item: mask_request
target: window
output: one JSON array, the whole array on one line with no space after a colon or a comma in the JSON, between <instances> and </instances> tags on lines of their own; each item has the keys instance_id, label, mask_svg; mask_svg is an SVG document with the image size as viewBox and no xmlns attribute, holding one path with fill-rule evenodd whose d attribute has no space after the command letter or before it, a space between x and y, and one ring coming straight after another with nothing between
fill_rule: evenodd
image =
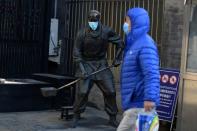
<instances>
[{"instance_id":1,"label":"window","mask_svg":"<svg viewBox=\"0 0 197 131\"><path fill-rule=\"evenodd\" d=\"M187 71L192 72L193 72L197 73L197 6L193 6L191 14L190 25L189 36L188 51L187 58L188 56L187 63Z\"/></svg>"}]
</instances>

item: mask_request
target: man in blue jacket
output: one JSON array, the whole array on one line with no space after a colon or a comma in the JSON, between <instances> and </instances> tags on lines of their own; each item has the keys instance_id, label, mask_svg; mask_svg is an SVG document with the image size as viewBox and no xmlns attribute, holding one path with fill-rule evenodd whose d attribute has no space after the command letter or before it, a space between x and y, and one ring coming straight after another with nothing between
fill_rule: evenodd
<instances>
[{"instance_id":1,"label":"man in blue jacket","mask_svg":"<svg viewBox=\"0 0 197 131\"><path fill-rule=\"evenodd\" d=\"M145 109L146 112L154 110L159 103L160 95L159 60L158 51L154 41L148 34L150 27L150 20L147 11L142 8L134 8L129 10L128 10L123 29L126 35L126 39L125 42L126 46L124 51L124 58L121 73L121 86L122 104L124 111L124 116L117 130L118 131L135 131L135 125L138 113Z\"/></svg>"}]
</instances>

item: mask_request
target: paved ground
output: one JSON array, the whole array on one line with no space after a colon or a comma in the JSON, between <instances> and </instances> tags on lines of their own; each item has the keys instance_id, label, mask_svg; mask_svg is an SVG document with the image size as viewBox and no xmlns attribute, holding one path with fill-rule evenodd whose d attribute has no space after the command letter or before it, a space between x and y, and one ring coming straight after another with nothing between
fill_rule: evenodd
<instances>
[{"instance_id":1,"label":"paved ground","mask_svg":"<svg viewBox=\"0 0 197 131\"><path fill-rule=\"evenodd\" d=\"M82 119L79 124L79 127L72 129L70 127L71 122L68 122L60 119L60 112L58 111L48 111L28 112L6 113L0 113L0 131L116 131L116 129L111 127L107 125L108 120L108 116L106 115L104 111L100 111L96 109L91 108L87 108L86 112L82 115ZM170 131L166 128L162 127L161 129L160 127L160 131ZM118 118L120 121L120 116Z\"/></svg>"},{"instance_id":2,"label":"paved ground","mask_svg":"<svg viewBox=\"0 0 197 131\"><path fill-rule=\"evenodd\" d=\"M105 112L90 108L89 109L88 107L86 112L82 117L82 119L79 124L79 127L74 129L69 128L71 122L67 122L62 120L60 120L60 112L56 111L50 111L30 112L10 113L0 113L0 131L115 131L115 128L113 128L107 125L108 120L106 115Z\"/></svg>"}]
</instances>

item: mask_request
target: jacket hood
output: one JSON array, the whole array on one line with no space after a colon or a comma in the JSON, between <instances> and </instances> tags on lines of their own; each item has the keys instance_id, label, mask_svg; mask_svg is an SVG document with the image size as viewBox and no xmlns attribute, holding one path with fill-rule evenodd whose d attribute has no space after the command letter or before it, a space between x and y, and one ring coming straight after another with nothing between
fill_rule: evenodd
<instances>
[{"instance_id":1,"label":"jacket hood","mask_svg":"<svg viewBox=\"0 0 197 131\"><path fill-rule=\"evenodd\" d=\"M131 21L131 30L129 34L128 33L127 37L131 37L132 39L136 39L142 35L148 33L150 28L150 19L148 13L145 9L141 8L131 8L133 9L129 9L127 13L127 15L130 19Z\"/></svg>"}]
</instances>

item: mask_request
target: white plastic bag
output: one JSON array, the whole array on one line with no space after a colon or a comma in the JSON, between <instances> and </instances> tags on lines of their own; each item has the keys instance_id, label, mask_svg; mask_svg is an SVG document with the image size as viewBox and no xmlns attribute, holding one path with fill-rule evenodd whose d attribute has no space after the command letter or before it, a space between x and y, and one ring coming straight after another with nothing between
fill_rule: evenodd
<instances>
[{"instance_id":1,"label":"white plastic bag","mask_svg":"<svg viewBox=\"0 0 197 131\"><path fill-rule=\"evenodd\" d=\"M139 113L137 118L136 125L136 131L158 131L159 129L159 119L157 114L155 110L151 112L146 112L144 111Z\"/></svg>"}]
</instances>

